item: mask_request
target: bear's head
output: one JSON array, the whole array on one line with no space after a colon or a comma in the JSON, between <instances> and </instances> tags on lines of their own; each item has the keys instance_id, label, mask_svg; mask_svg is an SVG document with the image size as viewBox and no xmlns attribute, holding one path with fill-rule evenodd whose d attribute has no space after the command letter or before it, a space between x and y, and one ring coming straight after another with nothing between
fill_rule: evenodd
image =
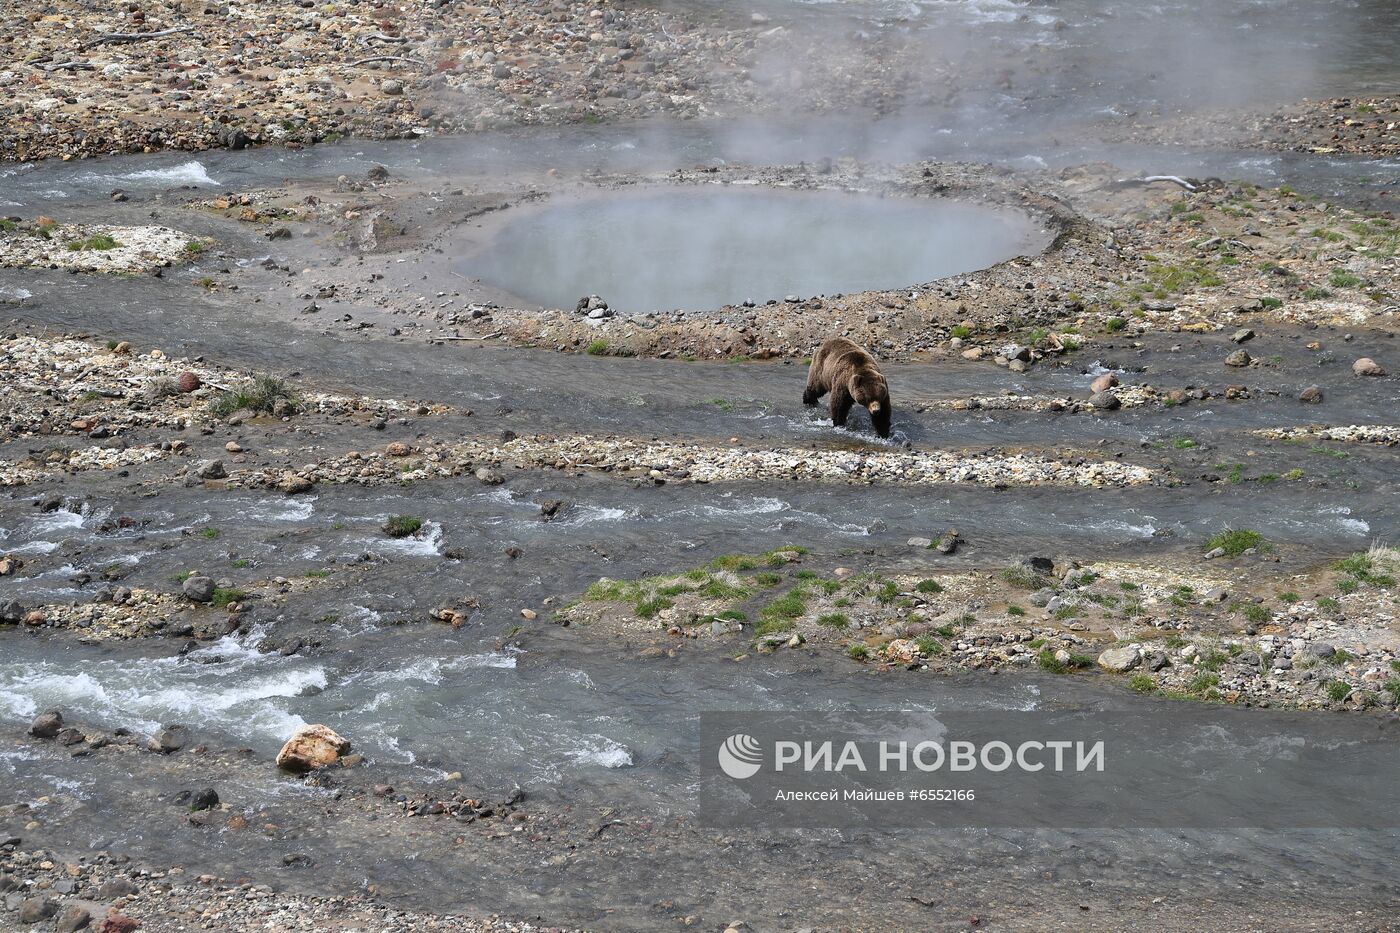
<instances>
[{"instance_id":1,"label":"bear's head","mask_svg":"<svg viewBox=\"0 0 1400 933\"><path fill-rule=\"evenodd\" d=\"M878 435L883 438L889 437L892 412L886 380L879 372L859 372L852 376L848 388L854 401L869 411L872 423Z\"/></svg>"}]
</instances>

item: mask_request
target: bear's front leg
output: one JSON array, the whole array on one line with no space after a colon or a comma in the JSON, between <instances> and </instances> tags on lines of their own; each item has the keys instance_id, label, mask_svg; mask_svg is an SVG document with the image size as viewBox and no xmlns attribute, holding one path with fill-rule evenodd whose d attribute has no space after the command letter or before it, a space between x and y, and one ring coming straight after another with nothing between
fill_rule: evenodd
<instances>
[{"instance_id":1,"label":"bear's front leg","mask_svg":"<svg viewBox=\"0 0 1400 933\"><path fill-rule=\"evenodd\" d=\"M824 393L813 385L809 384L804 391L802 399L803 404L807 406L815 406Z\"/></svg>"},{"instance_id":2,"label":"bear's front leg","mask_svg":"<svg viewBox=\"0 0 1400 933\"><path fill-rule=\"evenodd\" d=\"M849 392L842 388L836 388L831 392L830 408L833 425L837 427L844 427L854 401Z\"/></svg>"}]
</instances>

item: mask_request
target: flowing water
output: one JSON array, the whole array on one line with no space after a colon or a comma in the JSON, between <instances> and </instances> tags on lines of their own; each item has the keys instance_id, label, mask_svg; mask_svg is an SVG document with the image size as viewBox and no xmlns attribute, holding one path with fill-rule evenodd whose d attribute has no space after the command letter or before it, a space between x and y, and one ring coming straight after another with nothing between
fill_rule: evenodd
<instances>
[{"instance_id":1,"label":"flowing water","mask_svg":"<svg viewBox=\"0 0 1400 933\"><path fill-rule=\"evenodd\" d=\"M1296 456L1329 485L1147 487L1127 490L813 488L781 483L632 489L609 479L523 472L496 490L447 481L408 491L326 487L306 499L170 488L148 499L110 479L62 486L81 500L50 514L32 508L42 488L0 498L0 551L45 558L47 573L4 583L6 598L87 601L109 566L131 567L125 583L161 589L189 566L220 568L232 579L357 566L336 588L292 597L253 632L184 651L176 644L88 645L0 633L0 721L13 730L50 705L92 725L147 732L172 719L267 757L299 722L326 722L353 739L376 766L420 780L459 770L472 781L573 801L688 814L695 775L687 743L699 711L714 709L1115 709L1146 733L1180 710L1076 681L997 677L870 677L786 659L742 666L705 653L640 665L624 649L560 630L513 636L519 606L572 597L601 575L628 577L699 564L718 554L803 543L819 557L888 568L906 560L905 538L956 524L969 542L948 567L993 565L1016 553L1131 554L1190 547L1223 524L1249 525L1280 544L1338 556L1400 533L1393 454L1357 449L1345 460L1301 447ZM1041 81L890 119L739 120L491 132L463 139L119 158L0 168L0 207L11 213L105 217L111 188L149 194L184 185L212 192L354 173L385 163L395 175L463 185L596 170L655 170L726 161L792 162L842 156L988 160L1027 170L1108 158L1128 171L1245 178L1364 204L1391 204L1400 162L1316 154L1273 154L1078 142L1058 128L1099 111L1314 93L1394 76L1395 4L1310 2L1151 5L929 0L922 3L766 4L773 17L938 35L980 48L1051 49L1058 63ZM852 440L800 406L800 368L604 359L339 336L277 322L241 299L189 288L198 266L156 282L0 270L4 317L148 344L234 366L297 373L316 386L474 406L495 430L636 433L838 447ZM639 194L523 212L489 253L463 262L533 302L563 305L594 292L626 310L687 307L925 281L1037 248L1036 234L1016 218L954 205L842 200L839 221L828 193ZM1041 366L1026 374L896 364L886 368L897 399L893 444L1091 447L1101 441L1138 446L1139 460L1167 457L1174 437L1221 443L1230 461L1249 457L1244 430L1295 423L1304 352L1298 335L1261 335L1255 355L1278 355L1283 365L1251 376L1267 395L1245 406L1214 402L1111 418L1016 412L918 410L920 401L981 393L1082 393L1097 371L1131 367L1158 384L1215 383L1224 338L1179 334L1091 368ZM982 865L994 879L1016 879L1011 862L1103 880L1165 877L1189 896L1228 897L1242 889L1359 887L1393 902L1398 890L1395 834L1001 832L846 840L871 865ZM83 803L90 843L187 860L177 841L144 831L124 797L122 763L84 769L59 756L0 748L0 781L20 800L61 789ZM487 882L514 892L503 868L464 882L427 855L397 876L431 904L469 903ZM1336 380L1327 393L1357 423L1393 422L1393 397L1375 380ZM396 624L468 592L483 606L461 630ZM574 911L614 892L618 879L577 877L539 903ZM423 537L391 543L376 531L386 516L412 511L429 521ZM668 896L667 874L634 869L621 877L639 904ZM271 776L236 789L247 800L313 792ZM1288 735L1326 727L1259 711L1259 730ZM372 854L346 852L336 882L353 882ZM221 839L205 856L238 866L242 843ZM287 655L267 650L295 637L335 646ZM560 519L541 522L537 502L566 499ZM483 431L482 423L446 420L429 432ZM241 242L245 261L266 253L267 243ZM107 519L133 517L137 527L111 531ZM760 222L733 222L761 201ZM1360 334L1355 355L1378 351ZM101 814L125 812L119 829Z\"/></svg>"}]
</instances>

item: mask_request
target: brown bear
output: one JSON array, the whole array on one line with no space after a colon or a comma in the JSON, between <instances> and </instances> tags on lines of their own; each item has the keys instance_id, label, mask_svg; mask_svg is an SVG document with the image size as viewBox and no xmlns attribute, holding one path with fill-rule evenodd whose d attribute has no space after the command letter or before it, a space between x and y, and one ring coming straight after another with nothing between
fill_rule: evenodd
<instances>
[{"instance_id":1,"label":"brown bear","mask_svg":"<svg viewBox=\"0 0 1400 933\"><path fill-rule=\"evenodd\" d=\"M833 425L844 427L852 405L858 403L870 412L872 423L878 435L883 438L889 437L892 411L887 384L872 355L850 340L840 337L825 341L812 359L803 400L804 405L814 406L822 396L831 393L830 408Z\"/></svg>"}]
</instances>

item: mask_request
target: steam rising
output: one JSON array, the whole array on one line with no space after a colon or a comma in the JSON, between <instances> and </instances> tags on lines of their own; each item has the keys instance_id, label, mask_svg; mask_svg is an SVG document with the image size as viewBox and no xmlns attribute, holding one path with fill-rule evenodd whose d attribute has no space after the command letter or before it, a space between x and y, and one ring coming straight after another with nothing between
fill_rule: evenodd
<instances>
[{"instance_id":1,"label":"steam rising","mask_svg":"<svg viewBox=\"0 0 1400 933\"><path fill-rule=\"evenodd\" d=\"M485 251L466 260L466 270L519 297L546 307L572 308L583 295L596 294L620 311L708 309L732 303L906 286L980 268L1043 248L1049 237L1025 215L962 203L921 198L889 198L833 192L802 192L710 188L616 193L539 208L512 219Z\"/></svg>"}]
</instances>

